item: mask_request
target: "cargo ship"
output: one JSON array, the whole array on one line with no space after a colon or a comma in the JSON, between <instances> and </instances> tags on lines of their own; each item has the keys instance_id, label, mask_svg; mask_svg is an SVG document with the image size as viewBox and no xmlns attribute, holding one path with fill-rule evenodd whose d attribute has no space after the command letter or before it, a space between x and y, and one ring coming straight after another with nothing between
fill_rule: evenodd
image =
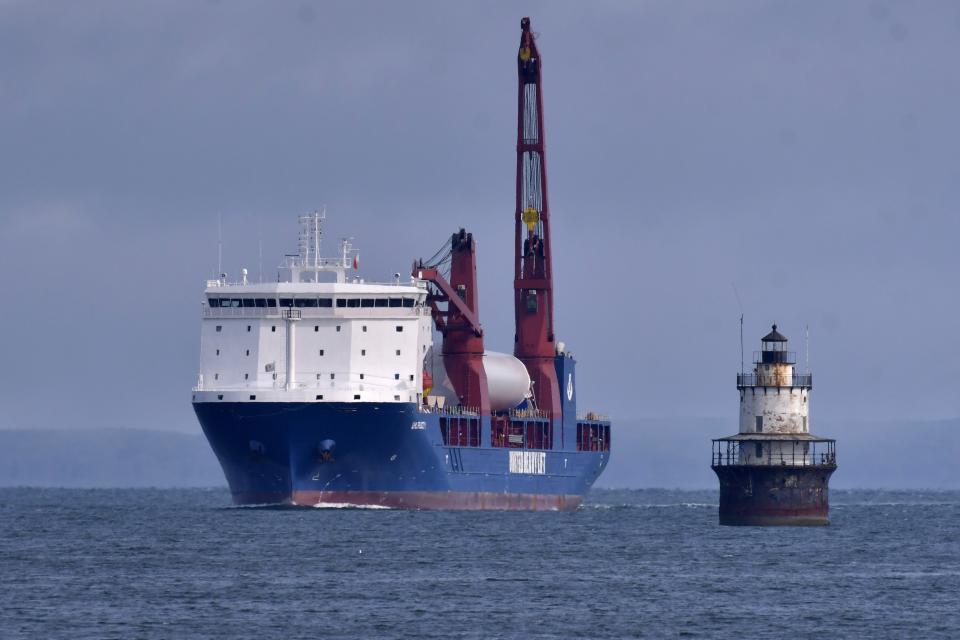
<instances>
[{"instance_id":1,"label":"cargo ship","mask_svg":"<svg viewBox=\"0 0 960 640\"><path fill-rule=\"evenodd\" d=\"M544 151L540 58L528 18L522 20L518 57L518 110L514 282L515 341L512 354L487 351L480 318L474 235L460 228L433 258L416 260L408 277L397 272L389 282L369 282L359 276L359 256L349 240L342 240L336 258L321 258L324 212L301 216L298 251L285 257L275 282L250 282L245 271L235 283L222 274L208 281L202 300L200 373L191 400L200 425L222 467L235 503L439 509L575 510L610 459L610 420L593 412L577 413L576 360L554 333L552 260Z\"/></svg>"}]
</instances>

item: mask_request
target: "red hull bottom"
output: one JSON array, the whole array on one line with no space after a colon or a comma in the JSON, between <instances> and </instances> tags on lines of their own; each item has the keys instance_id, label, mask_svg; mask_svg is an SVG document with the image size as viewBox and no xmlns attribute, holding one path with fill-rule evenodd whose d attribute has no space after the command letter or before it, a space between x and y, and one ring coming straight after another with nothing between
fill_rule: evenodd
<instances>
[{"instance_id":1,"label":"red hull bottom","mask_svg":"<svg viewBox=\"0 0 960 640\"><path fill-rule=\"evenodd\" d=\"M306 506L342 505L346 506L436 510L522 510L545 511L574 511L581 505L584 496L576 495L527 494L517 493L396 491L386 492L368 491L293 491L292 504Z\"/></svg>"}]
</instances>

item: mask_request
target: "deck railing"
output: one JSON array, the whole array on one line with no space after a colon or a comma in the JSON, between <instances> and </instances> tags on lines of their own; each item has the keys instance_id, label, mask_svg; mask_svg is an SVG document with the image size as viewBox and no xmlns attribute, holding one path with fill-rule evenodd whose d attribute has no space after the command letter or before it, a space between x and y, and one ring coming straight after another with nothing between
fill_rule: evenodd
<instances>
[{"instance_id":1,"label":"deck railing","mask_svg":"<svg viewBox=\"0 0 960 640\"><path fill-rule=\"evenodd\" d=\"M749 373L737 374L737 387L740 389L754 387L771 387L804 388L808 389L812 388L812 373L803 374L781 375Z\"/></svg>"},{"instance_id":2,"label":"deck railing","mask_svg":"<svg viewBox=\"0 0 960 640\"><path fill-rule=\"evenodd\" d=\"M758 439L742 440L723 439L713 441L711 466L825 466L836 466L835 441L826 439L820 440L762 440Z\"/></svg>"}]
</instances>

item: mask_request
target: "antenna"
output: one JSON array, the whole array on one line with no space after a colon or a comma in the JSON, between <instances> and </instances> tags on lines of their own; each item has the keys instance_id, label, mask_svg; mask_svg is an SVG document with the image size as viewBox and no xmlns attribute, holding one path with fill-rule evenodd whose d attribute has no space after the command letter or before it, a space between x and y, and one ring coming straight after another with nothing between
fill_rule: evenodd
<instances>
[{"instance_id":1,"label":"antenna","mask_svg":"<svg viewBox=\"0 0 960 640\"><path fill-rule=\"evenodd\" d=\"M741 365L741 375L744 375L744 344L743 333L744 317L742 305L735 283L731 283L739 308L741 312L740 317L740 343Z\"/></svg>"},{"instance_id":2,"label":"antenna","mask_svg":"<svg viewBox=\"0 0 960 640\"><path fill-rule=\"evenodd\" d=\"M218 257L217 278L218 280L222 278L223 271L222 270L222 213L218 213Z\"/></svg>"},{"instance_id":3,"label":"antenna","mask_svg":"<svg viewBox=\"0 0 960 640\"><path fill-rule=\"evenodd\" d=\"M258 282L261 283L263 282L262 277L262 233L258 227Z\"/></svg>"},{"instance_id":4,"label":"antenna","mask_svg":"<svg viewBox=\"0 0 960 640\"><path fill-rule=\"evenodd\" d=\"M806 365L807 373L810 374L810 364L809 341L809 324L805 325L806 357Z\"/></svg>"}]
</instances>

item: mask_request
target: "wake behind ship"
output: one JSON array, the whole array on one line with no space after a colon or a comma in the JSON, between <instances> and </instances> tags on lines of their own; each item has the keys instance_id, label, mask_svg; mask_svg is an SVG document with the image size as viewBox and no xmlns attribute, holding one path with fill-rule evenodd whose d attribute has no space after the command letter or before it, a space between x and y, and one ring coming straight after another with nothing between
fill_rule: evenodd
<instances>
[{"instance_id":1,"label":"wake behind ship","mask_svg":"<svg viewBox=\"0 0 960 640\"><path fill-rule=\"evenodd\" d=\"M298 254L287 256L275 283L228 282L224 275L208 282L202 305L201 369L192 402L203 430L221 464L236 504L354 505L411 508L498 509L575 509L609 461L610 423L595 413L577 414L575 361L554 333L552 262L543 139L540 58L528 19L524 18L518 58L518 118L514 301L516 335L513 355L486 351L480 318L474 238L462 228L434 258L415 263L409 280L396 274L390 283L369 283L357 277L358 257L348 241L343 241L337 259L321 259L322 214L303 215ZM443 339L434 345L435 330Z\"/></svg>"}]
</instances>

